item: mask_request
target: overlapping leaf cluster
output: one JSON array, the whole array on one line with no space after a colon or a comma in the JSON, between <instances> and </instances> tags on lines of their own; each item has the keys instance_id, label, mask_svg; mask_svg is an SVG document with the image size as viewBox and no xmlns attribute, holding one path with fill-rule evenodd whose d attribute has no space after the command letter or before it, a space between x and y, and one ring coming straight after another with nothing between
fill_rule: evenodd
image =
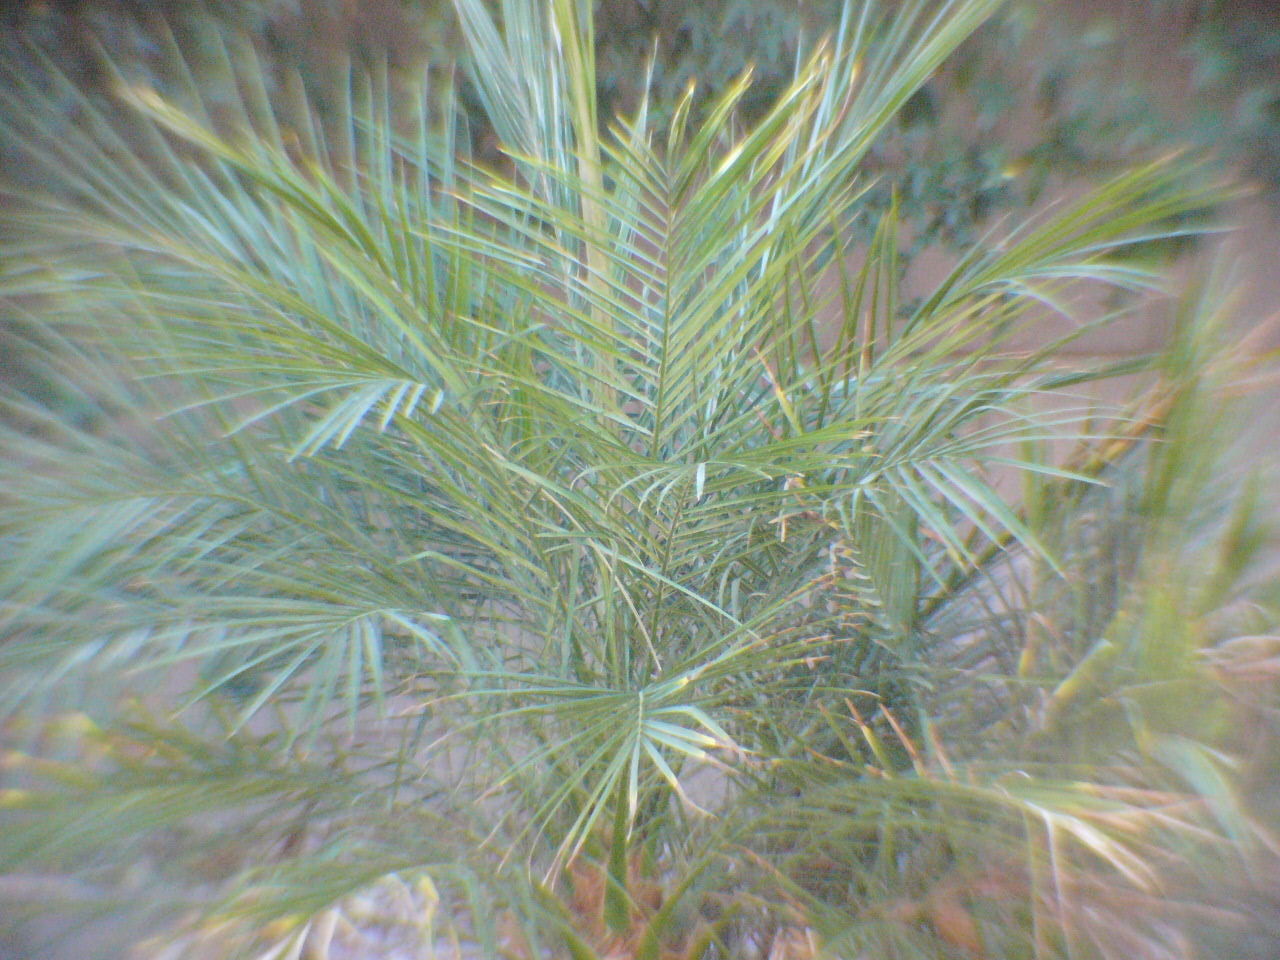
<instances>
[{"instance_id":1,"label":"overlapping leaf cluster","mask_svg":"<svg viewBox=\"0 0 1280 960\"><path fill-rule=\"evenodd\" d=\"M509 159L498 171L468 163L456 111L401 124L378 77L354 80L337 125L270 101L259 73L244 72L232 123L204 112L197 83L174 101L123 87L141 133L128 143L85 101L84 124L55 138L36 107L10 131L69 188L15 216L3 290L47 345L49 368L112 404L113 430L77 427L22 396L6 396L2 693L28 748L11 754L3 862L65 862L148 835L169 837L159 872L206 865L210 846L236 848L223 818L248 818L257 861L220 858L227 916L308 918L277 949L333 936L343 898L381 877L417 878L427 947L445 935L530 956L565 945L575 956L745 956L791 943L844 956L934 956L976 949L1011 956L1120 955L1136 940L1177 957L1181 934L1153 906L1170 850L1247 843L1252 821L1235 806L1211 751L1121 692L1151 682L1206 685L1197 632L1168 660L1161 639L1124 619L1091 650L1065 624L1031 625L1041 585L1076 582L1050 501L1104 470L1113 453L1068 470L1036 450L1081 430L1085 412L1037 400L1102 373L1061 368L1058 339L1033 352L1013 350L1010 335L1090 284L1145 291L1158 280L1123 256L1214 199L1164 160L973 247L928 297L903 305L892 207L869 245L853 245L862 157L899 108L996 6L987 0L911 7L883 20L853 4L762 119L740 122L745 76L694 126L687 95L660 131L646 110L600 127L589 14L572 0L503 3L500 27L477 0L458 0L481 101ZM1107 696L1110 739L1053 760L1077 708ZM82 711L77 758L35 757L29 748L72 749L36 717L40 708ZM1028 474L1031 510L1012 507L993 486L997 469ZM1119 890L1152 908L1126 935L1113 902ZM1193 372L1166 390L1161 412L1188 405ZM148 704L121 721L117 697L141 689ZM1190 784L1150 772L1174 753Z\"/></svg>"}]
</instances>

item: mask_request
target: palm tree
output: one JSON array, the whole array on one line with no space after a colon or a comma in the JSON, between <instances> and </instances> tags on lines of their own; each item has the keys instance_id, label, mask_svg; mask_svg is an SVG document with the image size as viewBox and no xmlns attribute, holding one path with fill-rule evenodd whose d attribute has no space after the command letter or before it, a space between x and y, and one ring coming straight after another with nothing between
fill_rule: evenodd
<instances>
[{"instance_id":1,"label":"palm tree","mask_svg":"<svg viewBox=\"0 0 1280 960\"><path fill-rule=\"evenodd\" d=\"M691 124L688 94L661 131L647 116L597 117L589 3L504 1L496 21L479 0L457 0L476 90L507 159L497 170L467 162L467 126L449 90L424 92L408 119L386 76L357 77L323 118L235 50L236 98L215 103L190 76L169 98L119 82L133 113L127 139L87 97L77 125L56 126L52 104L74 87L33 88L8 130L61 187L13 212L3 292L24 310L46 372L104 412L74 421L13 391L6 395L1 677L13 737L0 858L10 869L80 869L125 893L98 901L108 913L138 894L112 870L129 863L208 904L172 955L332 956L362 909L401 910L425 955L631 957L1185 956L1189 941L1158 895L1194 886L1197 850L1244 848L1256 826L1234 797L1218 745L1225 709L1203 658L1242 550L1217 567L1184 567L1194 591L1168 592L1168 564L1204 547L1180 530L1202 500L1188 491L1215 315L1212 292L1188 308L1153 391L1125 417L1097 422L1089 405L1043 404L1045 394L1144 366L1072 369L1059 356L1068 336L1019 352L1010 337L1087 286L1146 292L1160 282L1134 255L1219 197L1166 157L975 246L926 298L902 301L895 210L857 247L861 158L897 110L997 5L993 0L907 5L882 20L852 3L761 120L739 123L746 75ZM1025 478L1020 503L997 492L999 470ZM1050 455L1062 437L1079 444L1069 460ZM1227 535L1247 542L1244 513Z\"/></svg>"}]
</instances>

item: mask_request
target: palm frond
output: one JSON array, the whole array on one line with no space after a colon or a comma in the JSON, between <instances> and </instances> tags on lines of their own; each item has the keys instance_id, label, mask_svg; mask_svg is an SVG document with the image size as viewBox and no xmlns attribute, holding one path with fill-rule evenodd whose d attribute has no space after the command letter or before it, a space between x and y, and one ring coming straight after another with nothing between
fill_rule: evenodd
<instances>
[{"instance_id":1,"label":"palm frond","mask_svg":"<svg viewBox=\"0 0 1280 960\"><path fill-rule=\"evenodd\" d=\"M416 906L494 954L486 917L517 916L526 942L545 936L590 957L593 938L657 957L665 935L708 958L820 932L835 949L933 957L986 946L994 956L1115 955L1092 912L1119 890L1148 909L1175 857L1252 844L1260 834L1213 739L1157 705L1177 683L1219 707L1202 655L1221 584L1193 611L1160 589L1186 513L1212 320L1208 293L1165 358L1100 369L1063 369L1058 353L1079 331L1018 351L1012 338L1092 288L1145 293L1161 282L1131 255L1226 195L1165 157L976 244L926 297L903 302L897 204L890 203L867 246L854 242L868 187L861 161L902 105L997 6L993 0L906 4L884 19L850 2L833 34L801 56L793 83L755 123L742 121L745 75L690 124L691 93L659 131L646 110L606 125L597 116L589 4L458 1L474 86L506 159L488 168L462 151L467 121L448 88L396 109L386 76L340 77L330 113L276 102L254 57L220 47L236 93L220 113L188 82L168 96L119 83L133 137L53 71L51 87L75 98L86 122L62 138L40 86L9 76L34 106L3 127L63 183L7 217L16 229L0 295L24 300L49 377L110 383L111 415L131 433L68 421L21 391L6 391L0 549L13 560L0 575L0 703L14 722L70 700L75 677L157 685L160 708L188 718L141 727L94 705L105 738L127 734L144 757L49 766L13 755L31 782L2 795L10 817L0 851L14 865L186 827L216 812L276 805L334 845L291 844L222 903L228 916L255 922L308 915L271 945L249 936L243 950L281 957L322 935L363 887L418 883ZM1101 420L1094 405L1043 406L1043 396L1145 365L1168 381L1158 405ZM1077 529L1097 503L1131 519L1138 501L1154 526L1102 543L1120 575L1107 595ZM926 889L931 871L992 887L996 921L981 921L949 888ZM575 869L602 864L584 935L565 920ZM1127 464L1114 452L1159 420L1166 442ZM688 918L645 906L644 885L669 888ZM1010 467L1027 477L1024 503L1009 501L994 476ZM1055 438L1083 445L1076 463L1048 456ZM1003 887L976 865L993 855L1012 876ZM60 769L70 779L39 793L33 781ZM1165 944L1155 914L1137 937ZM174 45L175 76L194 75Z\"/></svg>"}]
</instances>

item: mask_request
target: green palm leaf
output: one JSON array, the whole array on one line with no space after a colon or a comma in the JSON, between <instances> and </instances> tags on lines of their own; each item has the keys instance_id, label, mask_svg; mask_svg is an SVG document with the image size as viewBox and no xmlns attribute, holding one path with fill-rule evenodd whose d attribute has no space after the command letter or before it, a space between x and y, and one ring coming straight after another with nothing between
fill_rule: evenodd
<instances>
[{"instance_id":1,"label":"green palm leaf","mask_svg":"<svg viewBox=\"0 0 1280 960\"><path fill-rule=\"evenodd\" d=\"M312 942L363 886L414 876L449 889L449 924L492 952L499 914L590 956L593 917L563 935L573 865L604 863L600 936L628 937L655 957L661 929L724 957L803 922L840 949L943 957L981 924L938 892L928 914L902 905L934 868L960 876L993 850L1023 879L992 955L1071 955L1084 912L1062 906L1063 889L1155 889L1166 841L1184 852L1252 835L1218 754L1167 717L1147 719L1144 685L1156 676L1210 689L1192 655L1161 657L1143 633L1144 579L1126 602L1081 613L1067 601L1089 565L1048 505L1110 476L1038 454L1058 437L1099 449L1126 425L1081 407L1035 412L1041 396L1121 370L1062 370L1056 353L1078 333L1018 353L1009 340L1092 285L1132 293L1160 284L1127 256L1223 197L1166 157L978 244L918 303L902 302L897 205L891 204L865 248L854 245L866 153L905 102L998 5L987 0L905 5L886 19L848 3L837 30L802 56L793 82L755 124L740 120L749 76L722 92L694 129L687 95L666 131L652 128L647 106L606 126L597 117L591 22L586 3L458 2L472 82L507 158L491 170L459 150L465 123L449 89L394 108L386 75L348 79L331 115L276 108L261 63L224 50L240 84L230 123L214 123L194 86L172 97L122 88L138 137L118 136L103 108L79 96L89 122L60 141L39 89L14 78L37 106L6 122L14 138L61 177L64 194L27 198L0 295L39 299L31 316L56 376L108 384L120 433L64 421L27 396L7 395L0 546L13 561L0 575L2 706L41 738L38 704L80 707L72 680L105 676L94 708L104 729L127 728L143 765L69 746L71 783L24 759L0 853L12 864L62 858L94 840L156 834L221 812L243 824L271 803L326 843L287 844L276 864L239 872L226 912L254 922L304 913L276 955ZM128 726L110 706L122 686L163 683L157 707L187 720ZM645 882L678 892L689 918L644 905ZM1019 469L1035 496L1011 504L992 475ZM838 863L831 885L802 876L818 852ZM1194 408L1196 392L1171 373L1174 411ZM1059 632L1045 651L1028 631L1037 614ZM1138 537L1122 549L1151 557L1165 544ZM1196 338L1170 354L1190 370ZM1171 502L1167 472L1147 504Z\"/></svg>"}]
</instances>

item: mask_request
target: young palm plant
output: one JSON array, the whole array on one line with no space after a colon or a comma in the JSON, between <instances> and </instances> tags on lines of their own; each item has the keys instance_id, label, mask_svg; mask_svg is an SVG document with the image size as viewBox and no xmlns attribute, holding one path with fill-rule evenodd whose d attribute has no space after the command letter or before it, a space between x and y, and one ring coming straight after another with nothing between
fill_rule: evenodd
<instances>
[{"instance_id":1,"label":"young palm plant","mask_svg":"<svg viewBox=\"0 0 1280 960\"><path fill-rule=\"evenodd\" d=\"M8 80L33 105L7 127L59 187L12 213L3 291L51 377L103 413L73 420L12 390L6 397L0 674L10 737L0 859L9 870L85 871L103 913L144 895L157 907L202 906L181 940L152 940L147 956L343 956L382 931L365 955L392 956L390 914L422 956L727 957L1186 956L1191 942L1157 895L1189 878L1197 851L1241 848L1255 832L1212 745L1224 716L1200 653L1226 591L1158 606L1142 588L1180 515L1168 504L1175 468L1127 467L1153 423L1196 408L1209 310L1190 311L1153 401L1099 429L1085 405L1044 404L1044 394L1117 372L1066 368L1058 338L1028 352L1010 338L1090 285L1146 292L1159 280L1131 256L1215 199L1165 159L975 246L926 297L903 299L892 208L869 246L853 246L862 156L896 111L997 5L991 0L902 6L885 20L852 3L761 120L739 124L746 75L693 128L685 95L663 131L636 116L598 118L589 3L504 1L496 21L478 0L457 0L475 86L508 160L499 170L466 161L466 124L447 91L394 103L387 77L357 78L321 118L241 49L226 52L235 95L216 98L188 75L169 100L120 80L130 134L71 86ZM1092 496L1129 514L1106 549L1085 537ZM1020 507L997 493L997 474L1028 477ZM1085 444L1066 465L1045 453L1062 436ZM1110 475L1155 478L1082 493ZM53 108L76 101L82 122L64 126Z\"/></svg>"}]
</instances>

